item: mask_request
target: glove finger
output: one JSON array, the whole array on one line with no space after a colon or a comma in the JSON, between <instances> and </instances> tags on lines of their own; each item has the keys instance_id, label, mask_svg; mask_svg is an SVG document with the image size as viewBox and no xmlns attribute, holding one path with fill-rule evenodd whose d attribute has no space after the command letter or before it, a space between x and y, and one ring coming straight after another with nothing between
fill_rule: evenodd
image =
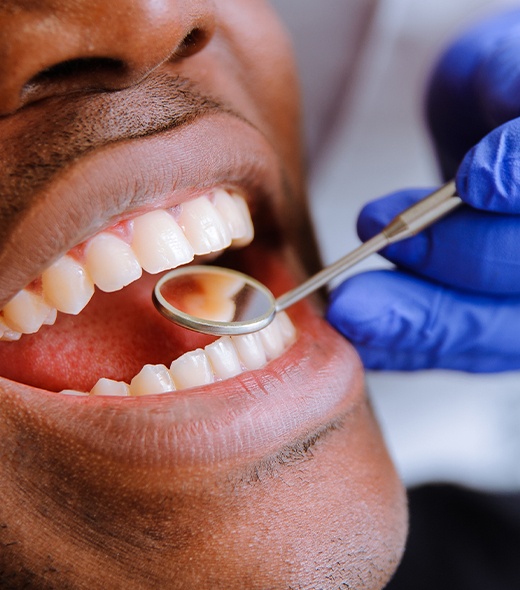
<instances>
[{"instance_id":1,"label":"glove finger","mask_svg":"<svg viewBox=\"0 0 520 590\"><path fill-rule=\"evenodd\" d=\"M382 249L381 254L396 264L423 276L453 287L487 294L502 295L520 294L520 216L504 215L479 211L467 207L463 207L415 236ZM393 194L368 204L363 208L358 219L358 235L365 241L380 231L397 214L427 194L427 190L410 190Z\"/></svg>"},{"instance_id":2,"label":"glove finger","mask_svg":"<svg viewBox=\"0 0 520 590\"><path fill-rule=\"evenodd\" d=\"M327 318L332 325L356 346L366 367L370 369L399 370L416 370L430 368L456 369L471 372L496 372L520 369L520 298L493 298L458 292L398 271L373 271L351 277L332 293Z\"/></svg>"},{"instance_id":3,"label":"glove finger","mask_svg":"<svg viewBox=\"0 0 520 590\"><path fill-rule=\"evenodd\" d=\"M453 177L462 158L469 148L495 127L520 115L520 61L518 57L520 50L520 10L516 8L487 20L471 28L444 52L433 71L429 85L426 104L426 113L429 125L437 150L442 170L446 179Z\"/></svg>"},{"instance_id":4,"label":"glove finger","mask_svg":"<svg viewBox=\"0 0 520 590\"><path fill-rule=\"evenodd\" d=\"M476 208L496 212L514 214L520 214L520 119L515 119L492 131L486 136L466 154L457 173L456 180L458 194L467 203Z\"/></svg>"}]
</instances>

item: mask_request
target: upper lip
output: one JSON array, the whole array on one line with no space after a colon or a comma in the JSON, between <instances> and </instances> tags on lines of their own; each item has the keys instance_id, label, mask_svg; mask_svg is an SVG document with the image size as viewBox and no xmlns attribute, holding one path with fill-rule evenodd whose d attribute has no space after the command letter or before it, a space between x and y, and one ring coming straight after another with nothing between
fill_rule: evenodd
<instances>
[{"instance_id":1,"label":"upper lip","mask_svg":"<svg viewBox=\"0 0 520 590\"><path fill-rule=\"evenodd\" d=\"M280 196L287 184L275 152L261 131L229 109L207 98L203 107L166 100L167 82L165 91L160 83L153 99L152 115L147 126L128 106L136 102L131 89L89 99L78 99L64 111L59 104L50 106L57 109L58 123L54 122L53 127L62 131L51 133L40 110L50 105L36 105L24 111L28 132L18 141L34 147L24 154L24 170L15 170L15 163L22 147L7 141L9 148L3 158L6 172L0 179L0 190L5 194L4 205L20 209L20 213L2 228L0 247L0 308L17 292L33 280L54 260L74 246L106 227L151 208L171 207L217 186L237 188L255 202L264 202L267 194L272 202L280 202ZM91 119L93 107L98 113L95 125L81 130L79 141L72 131L84 118ZM18 177L27 179L15 189L12 180ZM112 122L118 116L122 121L117 127ZM10 169L9 153L15 155ZM16 119L10 130L17 127Z\"/></svg>"}]
</instances>

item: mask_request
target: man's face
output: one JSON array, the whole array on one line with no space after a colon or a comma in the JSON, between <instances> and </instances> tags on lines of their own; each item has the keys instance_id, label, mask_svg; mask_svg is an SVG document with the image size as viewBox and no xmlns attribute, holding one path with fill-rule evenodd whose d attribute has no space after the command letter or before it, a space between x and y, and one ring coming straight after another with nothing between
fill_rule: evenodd
<instances>
[{"instance_id":1,"label":"man's face","mask_svg":"<svg viewBox=\"0 0 520 590\"><path fill-rule=\"evenodd\" d=\"M300 303L271 331L243 339L217 341L173 326L154 310L149 295L160 271L193 261L207 263L224 251L218 263L239 268L265 282L276 295L286 291L314 267L312 239L306 215L299 145L296 83L288 43L271 9L261 0L4 0L0 6L0 301L2 307L0 354L0 584L1 588L339 588L381 588L398 563L406 530L403 495L364 394L362 372L354 350L323 321L315 303ZM251 239L247 207L252 215L256 237Z\"/></svg>"}]
</instances>

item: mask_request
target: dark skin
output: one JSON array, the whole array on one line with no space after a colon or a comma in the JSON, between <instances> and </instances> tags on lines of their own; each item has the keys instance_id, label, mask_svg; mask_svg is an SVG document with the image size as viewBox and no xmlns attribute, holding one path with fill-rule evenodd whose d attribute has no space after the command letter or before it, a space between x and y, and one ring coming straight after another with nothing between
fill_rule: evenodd
<instances>
[{"instance_id":1,"label":"dark skin","mask_svg":"<svg viewBox=\"0 0 520 590\"><path fill-rule=\"evenodd\" d=\"M143 363L133 329L150 332L149 340L140 345L145 356L155 354L152 342L172 341L174 331L141 297L154 284L146 279L118 293L93 297L92 308L15 342L0 342L0 586L4 588L225 588L383 588L399 562L406 532L405 497L365 396L361 365L352 347L324 322L316 304L302 303L290 312L298 334L296 344L264 368L184 392L134 398L68 397L57 392L71 382L77 388L108 373L126 379L125 364ZM289 43L269 5L259 0L187 0L39 1L6 0L0 8L0 156L0 298L3 304L60 256L103 229L148 210L179 204L213 187L232 187L246 195L258 234L253 245L225 261L263 279L276 294L295 284L316 264L306 211L300 148L298 98ZM198 345L175 332L177 355ZM124 310L116 321L114 309Z\"/></svg>"}]
</instances>

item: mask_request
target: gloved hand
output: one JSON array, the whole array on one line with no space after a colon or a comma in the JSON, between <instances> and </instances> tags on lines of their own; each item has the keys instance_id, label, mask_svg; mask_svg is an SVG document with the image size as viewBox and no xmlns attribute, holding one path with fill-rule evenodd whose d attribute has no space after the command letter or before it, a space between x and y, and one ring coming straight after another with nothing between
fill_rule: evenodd
<instances>
[{"instance_id":1,"label":"gloved hand","mask_svg":"<svg viewBox=\"0 0 520 590\"><path fill-rule=\"evenodd\" d=\"M467 205L415 237L386 248L382 254L398 265L397 270L365 273L350 278L332 293L328 320L356 345L367 368L406 370L437 367L477 372L507 371L520 368L520 118L520 74L520 13L518 9L476 26L447 50L432 75L428 103L428 118L445 178L455 177L458 193ZM393 194L367 205L358 219L358 233L364 241L381 230L397 213L429 192L425 190L409 190Z\"/></svg>"}]
</instances>

